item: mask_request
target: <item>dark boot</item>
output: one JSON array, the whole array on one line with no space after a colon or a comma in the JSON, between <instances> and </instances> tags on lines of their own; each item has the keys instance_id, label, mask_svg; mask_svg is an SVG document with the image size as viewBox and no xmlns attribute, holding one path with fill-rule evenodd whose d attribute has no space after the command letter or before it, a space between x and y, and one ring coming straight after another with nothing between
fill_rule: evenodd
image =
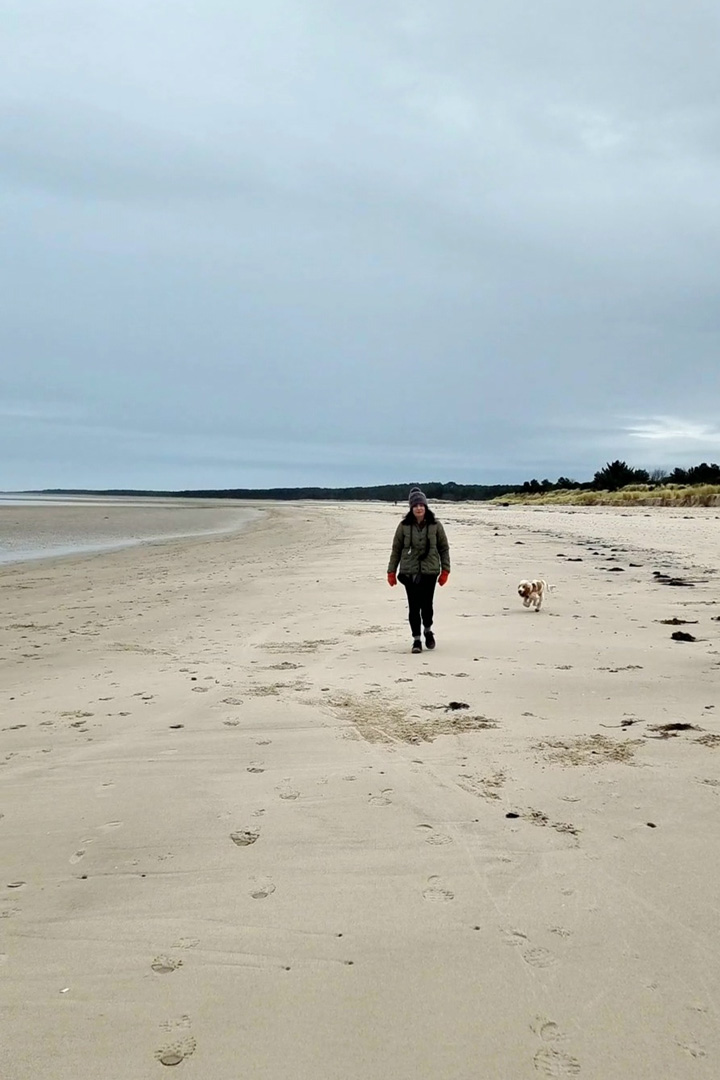
<instances>
[{"instance_id":1,"label":"dark boot","mask_svg":"<svg viewBox=\"0 0 720 1080\"><path fill-rule=\"evenodd\" d=\"M412 646L411 653L422 653L422 644L420 638L415 638Z\"/></svg>"},{"instance_id":2,"label":"dark boot","mask_svg":"<svg viewBox=\"0 0 720 1080\"><path fill-rule=\"evenodd\" d=\"M427 649L430 650L434 649L436 644L435 639L433 632L429 627L425 631L425 644Z\"/></svg>"}]
</instances>

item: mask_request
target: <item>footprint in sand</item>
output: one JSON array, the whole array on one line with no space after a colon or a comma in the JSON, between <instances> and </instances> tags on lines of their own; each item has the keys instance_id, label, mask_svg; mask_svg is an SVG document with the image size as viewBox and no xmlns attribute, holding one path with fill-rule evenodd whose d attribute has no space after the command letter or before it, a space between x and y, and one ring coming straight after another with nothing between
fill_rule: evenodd
<instances>
[{"instance_id":1,"label":"footprint in sand","mask_svg":"<svg viewBox=\"0 0 720 1080\"><path fill-rule=\"evenodd\" d=\"M199 938L182 937L172 943L172 948L187 949L191 949L197 947L199 944Z\"/></svg>"},{"instance_id":2,"label":"footprint in sand","mask_svg":"<svg viewBox=\"0 0 720 1080\"><path fill-rule=\"evenodd\" d=\"M299 796L299 792L287 783L279 786L275 789L280 799L288 801L295 801Z\"/></svg>"},{"instance_id":3,"label":"footprint in sand","mask_svg":"<svg viewBox=\"0 0 720 1080\"><path fill-rule=\"evenodd\" d=\"M548 950L542 947L532 946L527 936L523 932L513 929L503 931L503 936L506 944L512 946L521 948L521 954L525 962L532 967L541 968L547 968L555 965L558 961L556 956Z\"/></svg>"},{"instance_id":4,"label":"footprint in sand","mask_svg":"<svg viewBox=\"0 0 720 1080\"><path fill-rule=\"evenodd\" d=\"M676 1044L694 1058L703 1058L707 1056L706 1051L702 1046L694 1042L683 1042L676 1040Z\"/></svg>"},{"instance_id":5,"label":"footprint in sand","mask_svg":"<svg viewBox=\"0 0 720 1080\"><path fill-rule=\"evenodd\" d=\"M387 796L392 793L393 789L389 788L381 791L379 795L370 795L368 802L370 805L379 806L386 806L391 804L392 800Z\"/></svg>"},{"instance_id":6,"label":"footprint in sand","mask_svg":"<svg viewBox=\"0 0 720 1080\"><path fill-rule=\"evenodd\" d=\"M528 945L528 940L527 935L517 930L512 929L508 930L503 930L503 937L506 944L512 946L517 946Z\"/></svg>"},{"instance_id":7,"label":"footprint in sand","mask_svg":"<svg viewBox=\"0 0 720 1080\"><path fill-rule=\"evenodd\" d=\"M70 864L74 865L81 861L86 853L86 849L80 848L70 857L69 862Z\"/></svg>"},{"instance_id":8,"label":"footprint in sand","mask_svg":"<svg viewBox=\"0 0 720 1080\"><path fill-rule=\"evenodd\" d=\"M551 1021L544 1021L539 1027L537 1032L542 1040L547 1043L557 1043L563 1041L565 1037L555 1022Z\"/></svg>"},{"instance_id":9,"label":"footprint in sand","mask_svg":"<svg viewBox=\"0 0 720 1080\"><path fill-rule=\"evenodd\" d=\"M530 1026L532 1031L546 1043L555 1044L561 1043L565 1041L566 1037L555 1022L539 1015Z\"/></svg>"},{"instance_id":10,"label":"footprint in sand","mask_svg":"<svg viewBox=\"0 0 720 1080\"><path fill-rule=\"evenodd\" d=\"M182 965L183 961L174 959L163 954L154 958L150 965L152 970L159 974L166 974L171 973L178 969Z\"/></svg>"},{"instance_id":11,"label":"footprint in sand","mask_svg":"<svg viewBox=\"0 0 720 1080\"><path fill-rule=\"evenodd\" d=\"M424 837L425 842L432 845L445 845L453 842L452 837L447 834L436 832L433 825L428 824L420 824L416 828L425 834Z\"/></svg>"},{"instance_id":12,"label":"footprint in sand","mask_svg":"<svg viewBox=\"0 0 720 1080\"><path fill-rule=\"evenodd\" d=\"M548 950L542 947L531 947L523 950L521 954L523 958L530 966L540 968L547 968L553 966L558 962L556 957Z\"/></svg>"},{"instance_id":13,"label":"footprint in sand","mask_svg":"<svg viewBox=\"0 0 720 1080\"><path fill-rule=\"evenodd\" d=\"M428 878L428 886L423 892L423 898L429 902L440 903L448 902L454 900L454 893L450 890L442 887L439 876L433 875Z\"/></svg>"},{"instance_id":14,"label":"footprint in sand","mask_svg":"<svg viewBox=\"0 0 720 1080\"><path fill-rule=\"evenodd\" d=\"M123 826L123 822L121 821L115 820L96 827L97 831L104 833L110 832Z\"/></svg>"},{"instance_id":15,"label":"footprint in sand","mask_svg":"<svg viewBox=\"0 0 720 1080\"><path fill-rule=\"evenodd\" d=\"M267 878L263 877L251 878L251 885L250 896L255 899L263 899L268 897L275 891L276 887L274 883Z\"/></svg>"},{"instance_id":16,"label":"footprint in sand","mask_svg":"<svg viewBox=\"0 0 720 1080\"><path fill-rule=\"evenodd\" d=\"M551 1077L560 1077L576 1075L580 1074L580 1064L576 1058L554 1047L547 1046L541 1049L534 1055L533 1062L535 1069L543 1075Z\"/></svg>"},{"instance_id":17,"label":"footprint in sand","mask_svg":"<svg viewBox=\"0 0 720 1080\"><path fill-rule=\"evenodd\" d=\"M155 1053L156 1059L162 1064L168 1066L178 1065L186 1058L192 1055L196 1048L196 1041L192 1034L190 1019L186 1014L176 1019L169 1020L160 1025L168 1041Z\"/></svg>"},{"instance_id":18,"label":"footprint in sand","mask_svg":"<svg viewBox=\"0 0 720 1080\"><path fill-rule=\"evenodd\" d=\"M262 762L256 762L251 762L246 771L259 774L265 772L264 767Z\"/></svg>"},{"instance_id":19,"label":"footprint in sand","mask_svg":"<svg viewBox=\"0 0 720 1080\"><path fill-rule=\"evenodd\" d=\"M248 829L234 831L230 834L230 838L236 846L245 847L249 846L255 843L259 837L259 833Z\"/></svg>"}]
</instances>

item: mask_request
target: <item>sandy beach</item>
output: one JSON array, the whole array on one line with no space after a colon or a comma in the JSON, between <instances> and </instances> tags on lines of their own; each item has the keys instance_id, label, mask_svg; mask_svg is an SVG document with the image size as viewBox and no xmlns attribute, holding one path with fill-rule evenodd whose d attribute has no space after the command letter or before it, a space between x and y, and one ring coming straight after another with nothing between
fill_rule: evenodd
<instances>
[{"instance_id":1,"label":"sandy beach","mask_svg":"<svg viewBox=\"0 0 720 1080\"><path fill-rule=\"evenodd\" d=\"M239 532L0 567L0 1077L4 1080L148 1080L169 1069L204 1080L527 1080L578 1075L586 1080L714 1080L720 1069L720 563L718 510L523 509L472 505L435 507L448 532L454 571L436 596L436 652L411 656L403 590L386 586L387 559L401 505L259 504L260 515ZM524 577L544 577L553 587L540 614L523 609L515 590Z\"/></svg>"}]
</instances>

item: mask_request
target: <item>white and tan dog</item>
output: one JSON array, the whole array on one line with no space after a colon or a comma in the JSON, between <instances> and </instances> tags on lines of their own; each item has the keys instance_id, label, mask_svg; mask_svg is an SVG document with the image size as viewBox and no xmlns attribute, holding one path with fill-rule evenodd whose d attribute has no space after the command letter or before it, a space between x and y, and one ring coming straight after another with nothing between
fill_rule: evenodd
<instances>
[{"instance_id":1,"label":"white and tan dog","mask_svg":"<svg viewBox=\"0 0 720 1080\"><path fill-rule=\"evenodd\" d=\"M549 588L547 582L541 578L536 580L522 580L518 586L518 594L522 598L524 607L529 608L533 607L536 612L540 610L545 595Z\"/></svg>"}]
</instances>

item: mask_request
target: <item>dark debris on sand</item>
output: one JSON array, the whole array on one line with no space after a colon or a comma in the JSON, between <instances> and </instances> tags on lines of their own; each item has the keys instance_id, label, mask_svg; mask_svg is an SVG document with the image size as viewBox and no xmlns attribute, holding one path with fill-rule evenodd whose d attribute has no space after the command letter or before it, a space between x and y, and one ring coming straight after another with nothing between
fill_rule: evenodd
<instances>
[{"instance_id":1,"label":"dark debris on sand","mask_svg":"<svg viewBox=\"0 0 720 1080\"><path fill-rule=\"evenodd\" d=\"M687 722L673 722L664 724L650 726L650 730L659 733L654 736L645 736L649 738L658 738L665 739L673 737L677 737L680 732L687 731L702 731L702 728Z\"/></svg>"},{"instance_id":2,"label":"dark debris on sand","mask_svg":"<svg viewBox=\"0 0 720 1080\"><path fill-rule=\"evenodd\" d=\"M699 578L692 579L675 575L669 575L659 571L653 571L653 576L657 583L678 587L693 587L697 584L707 583L707 579Z\"/></svg>"}]
</instances>

